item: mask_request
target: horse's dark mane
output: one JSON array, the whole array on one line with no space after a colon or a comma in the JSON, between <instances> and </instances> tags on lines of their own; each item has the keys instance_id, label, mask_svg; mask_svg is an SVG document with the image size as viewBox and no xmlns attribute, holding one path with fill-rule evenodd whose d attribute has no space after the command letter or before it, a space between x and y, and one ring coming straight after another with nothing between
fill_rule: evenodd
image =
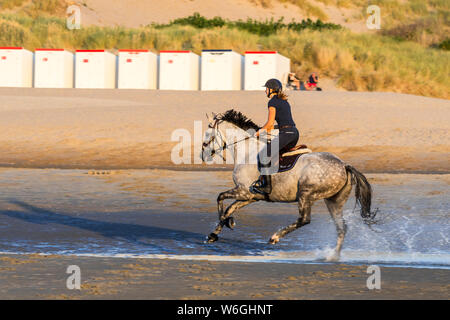
<instances>
[{"instance_id":1,"label":"horse's dark mane","mask_svg":"<svg viewBox=\"0 0 450 320\"><path fill-rule=\"evenodd\" d=\"M217 116L218 121L219 120L226 121L237 126L238 127L244 130L247 130L252 129L256 131L257 131L261 128L250 119L240 112L233 109L230 109L224 113Z\"/></svg>"}]
</instances>

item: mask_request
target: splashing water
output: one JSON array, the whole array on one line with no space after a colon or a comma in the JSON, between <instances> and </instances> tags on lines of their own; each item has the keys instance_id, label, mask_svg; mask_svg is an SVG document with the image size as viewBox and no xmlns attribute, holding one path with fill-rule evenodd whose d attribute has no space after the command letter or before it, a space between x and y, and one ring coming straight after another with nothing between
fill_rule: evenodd
<instances>
[{"instance_id":1,"label":"splashing water","mask_svg":"<svg viewBox=\"0 0 450 320\"><path fill-rule=\"evenodd\" d=\"M204 244L205 237L214 227L217 221L215 200L218 193L232 187L230 172L189 172L158 170L138 170L110 171L98 173L81 170L0 169L0 252L58 254L123 257L224 260L272 262L309 263L324 262L333 252L336 239L335 227L323 203L319 201L312 209L312 223L292 233L274 247L266 242L275 231L298 219L296 204L256 203L240 210L236 217L237 226L234 231L224 230L218 243ZM354 198L349 200L343 213L348 229L340 261L347 263L372 263L393 265L450 268L449 175L408 175L374 174L367 175L374 189L373 206L379 208L381 222L370 227L364 224L358 212L353 212Z\"/></svg>"}]
</instances>

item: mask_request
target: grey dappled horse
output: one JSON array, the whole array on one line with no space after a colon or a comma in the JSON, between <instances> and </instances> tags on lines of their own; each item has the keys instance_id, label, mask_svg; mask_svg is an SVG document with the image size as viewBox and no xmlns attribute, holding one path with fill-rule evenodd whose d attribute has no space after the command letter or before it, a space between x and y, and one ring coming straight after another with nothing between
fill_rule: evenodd
<instances>
[{"instance_id":1,"label":"grey dappled horse","mask_svg":"<svg viewBox=\"0 0 450 320\"><path fill-rule=\"evenodd\" d=\"M337 231L337 244L333 255L327 260L338 260L346 231L346 227L343 217L343 207L348 199L353 185L355 184L355 197L361 208L360 213L365 221L371 221L375 216L376 212L371 212L371 202L372 192L371 187L364 175L351 166L346 164L333 154L325 152L309 153L302 155L291 170L272 175L272 191L267 199L264 195L250 193L249 186L261 176L254 160L252 164L242 159L256 159L257 155L261 148L246 148L244 141L256 139L248 132L252 130L256 131L260 128L252 121L239 112L230 110L222 114L207 116L209 121L208 128L205 133L205 139L203 143L201 157L203 161L208 162L212 161L214 156L221 155L224 150L228 149L234 158L233 179L236 187L219 194L217 199L219 219L219 223L215 229L208 237L208 242L215 242L224 225L232 229L235 224L231 215L238 209L254 202L262 200L274 202L298 202L299 218L293 223L273 234L268 243L274 244L287 234L311 222L311 208L314 201L323 199L335 223ZM224 204L225 199L235 199L233 203L224 210ZM233 132L233 137L227 136L227 132Z\"/></svg>"}]
</instances>

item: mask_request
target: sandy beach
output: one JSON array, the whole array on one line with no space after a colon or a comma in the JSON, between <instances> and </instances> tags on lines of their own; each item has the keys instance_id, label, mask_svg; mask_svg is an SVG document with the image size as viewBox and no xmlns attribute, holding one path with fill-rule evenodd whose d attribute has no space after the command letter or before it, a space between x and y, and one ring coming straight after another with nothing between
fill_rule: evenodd
<instances>
[{"instance_id":1,"label":"sandy beach","mask_svg":"<svg viewBox=\"0 0 450 320\"><path fill-rule=\"evenodd\" d=\"M0 88L0 166L7 167L40 168L132 169L143 168L166 167L181 168L172 163L170 158L171 150L178 143L170 140L174 129L187 129L193 137L195 121L203 121L203 131L206 127L205 113L226 111L231 108L241 111L260 125L265 123L267 99L263 92L211 92L61 89L26 89ZM335 154L364 172L450 172L448 157L450 153L450 101L403 94L344 92L329 92L289 92L293 113L301 134L301 141L306 144L314 151L327 151ZM208 169L207 165L195 165L188 168Z\"/></svg>"},{"instance_id":2,"label":"sandy beach","mask_svg":"<svg viewBox=\"0 0 450 320\"><path fill-rule=\"evenodd\" d=\"M399 268L381 267L382 280L380 289L369 290L366 285L367 277L367 266L356 266L341 264L306 264L302 265L277 263L273 264L199 261L184 261L153 259L135 259L88 257L25 255L0 255L0 299L194 299L202 299L331 299L450 299L449 270L410 268ZM79 265L81 272L81 290L69 290L66 286L67 277L66 270L69 265Z\"/></svg>"},{"instance_id":3,"label":"sandy beach","mask_svg":"<svg viewBox=\"0 0 450 320\"><path fill-rule=\"evenodd\" d=\"M143 315L171 318L176 314L167 304L213 304L212 300L254 300L243 307L269 305L268 300L298 300L288 317L302 317L307 306L303 300L450 300L450 131L448 7L443 1L424 2L396 0L367 3L363 1L287 0L9 0L0 2L0 44L6 53L1 59L0 116L0 300L146 300ZM55 89L7 87L25 82L33 65L32 86L49 87L39 82L59 74L71 78L72 58L31 56L31 52L59 49L71 51L142 51L188 50L197 54L206 51L276 53L290 59L289 69L281 57L241 61L246 82L261 81L261 91L196 91L105 89ZM279 187L279 179L274 178L272 196L263 201L245 197L240 180L233 176L230 148L236 144L218 130L223 141L203 140L211 118L234 108L260 127L266 124L268 99L262 86L270 76L282 80L288 71L304 82L313 71L320 76L319 91L285 91L302 143L314 152L330 152L344 161L349 181L345 184L333 157L303 156L298 174L285 177L286 188ZM196 77L192 58L184 64L158 59L157 77L171 73L171 88L182 88L183 76ZM235 71L226 76L225 62L236 71L239 63L233 56L209 57L219 68L212 78L202 54L200 82L214 81L221 89L221 78L236 82ZM76 75L83 84L90 64L100 67L88 70L96 75L103 73L111 80L109 59L78 57ZM153 63L153 57L138 70L133 68L135 58L116 60L116 79L138 79ZM215 141L213 156L226 149L212 164L202 162L201 149ZM314 308L314 313L355 314L356 308ZM184 312L179 318L209 318L203 314ZM347 202L342 204L350 180L352 189ZM80 288L69 287L71 282L78 274ZM298 199L293 202L271 202L275 199ZM358 314L374 313L373 305ZM245 318L256 319L256 313L246 313ZM255 140L241 138L247 147ZM244 169L243 178L254 179ZM283 318L276 313L264 318ZM240 310L229 317L238 318Z\"/></svg>"},{"instance_id":4,"label":"sandy beach","mask_svg":"<svg viewBox=\"0 0 450 320\"><path fill-rule=\"evenodd\" d=\"M16 89L0 88L0 271L0 299L449 299L448 236L450 125L450 102L446 100L391 93L363 93L336 91L314 92L288 92L302 141L314 151L330 151L366 174L374 189L373 205L386 221L371 231L354 212L353 195L344 208L344 215L349 227L340 263L328 264L322 262L336 241L335 228L322 201L313 207L313 223L274 246L269 246L266 241L274 231L297 218L297 208L293 205L259 203L242 209L237 216L235 231L226 230L218 243L208 246L202 242L217 222L216 193L232 188L230 166L198 164L177 166L170 161L171 150L177 142L170 139L174 129L187 129L194 137L194 121L202 121L203 131L207 125L205 113L226 111L231 108L241 111L261 126L265 121L267 100L263 92L176 92L172 91ZM67 290L66 284L68 265L78 265L83 273L81 290ZM371 264L380 265L382 277L381 290L367 290L367 266Z\"/></svg>"}]
</instances>

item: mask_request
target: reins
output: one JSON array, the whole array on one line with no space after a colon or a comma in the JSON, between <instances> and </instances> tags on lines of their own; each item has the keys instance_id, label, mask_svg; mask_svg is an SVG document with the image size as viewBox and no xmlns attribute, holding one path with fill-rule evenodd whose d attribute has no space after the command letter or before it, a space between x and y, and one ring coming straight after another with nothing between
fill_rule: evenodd
<instances>
[{"instance_id":1,"label":"reins","mask_svg":"<svg viewBox=\"0 0 450 320\"><path fill-rule=\"evenodd\" d=\"M220 122L221 121L217 120L216 121L212 127L210 127L214 129L214 136L213 134L211 138L208 143L203 143L203 148L207 146L213 142L214 141L217 134L217 132L221 139L223 143L223 144L220 148L216 149L212 149L211 154L212 155L213 155L222 151L226 149L228 149L228 147L247 140L254 137L255 136L249 136L247 137L229 144L227 144L227 143L218 127ZM270 136L274 136L272 134L268 133L266 133L266 135ZM223 158L222 154L221 157Z\"/></svg>"}]
</instances>

